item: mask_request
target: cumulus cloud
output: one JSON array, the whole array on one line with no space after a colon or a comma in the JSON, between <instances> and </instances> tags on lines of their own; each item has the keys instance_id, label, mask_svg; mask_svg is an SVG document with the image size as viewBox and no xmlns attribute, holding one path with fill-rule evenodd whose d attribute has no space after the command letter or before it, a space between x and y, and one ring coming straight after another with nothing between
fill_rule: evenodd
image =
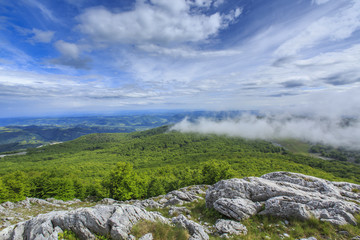
<instances>
[{"instance_id":1,"label":"cumulus cloud","mask_svg":"<svg viewBox=\"0 0 360 240\"><path fill-rule=\"evenodd\" d=\"M203 118L196 121L190 121L186 119L175 125L172 129L184 132L195 132L205 134L215 134L248 138L249 139L256 139L271 140L292 138L315 143L319 143L331 145L337 147L341 146L353 149L360 149L360 121L353 121L346 125L343 119L316 118L298 117L287 116L277 117L266 116L261 118L253 115L247 115L236 119L231 119L219 121Z\"/></svg>"},{"instance_id":2,"label":"cumulus cloud","mask_svg":"<svg viewBox=\"0 0 360 240\"><path fill-rule=\"evenodd\" d=\"M241 13L241 9L235 9L228 14L221 14L218 12L208 15L204 13L201 9L210 7L211 3L218 4L218 1L200 0L193 1L177 0L170 1L164 0L153 0L149 1L137 0L134 10L122 12L113 12L103 7L89 8L77 18L80 22L78 29L82 32L92 37L95 41L107 43L122 43L126 44L143 43L164 44L169 43L173 44L180 43L196 42L206 40L215 35L221 30L228 27ZM194 12L193 8L199 9Z\"/></svg>"},{"instance_id":3,"label":"cumulus cloud","mask_svg":"<svg viewBox=\"0 0 360 240\"><path fill-rule=\"evenodd\" d=\"M55 32L53 31L45 31L37 29L32 29L32 33L33 35L30 40L35 41L33 42L49 43L51 42L54 36Z\"/></svg>"},{"instance_id":4,"label":"cumulus cloud","mask_svg":"<svg viewBox=\"0 0 360 240\"><path fill-rule=\"evenodd\" d=\"M55 45L56 49L64 55L64 56L72 58L78 58L80 52L79 48L76 44L72 43L69 43L62 40L60 40L55 43Z\"/></svg>"},{"instance_id":5,"label":"cumulus cloud","mask_svg":"<svg viewBox=\"0 0 360 240\"><path fill-rule=\"evenodd\" d=\"M54 45L57 50L62 54L59 58L51 59L49 62L53 64L60 65L68 66L77 69L87 69L89 68L89 64L92 60L88 57L81 57L80 55L81 51L78 45L74 43L72 43L66 42L62 40L58 40Z\"/></svg>"}]
</instances>

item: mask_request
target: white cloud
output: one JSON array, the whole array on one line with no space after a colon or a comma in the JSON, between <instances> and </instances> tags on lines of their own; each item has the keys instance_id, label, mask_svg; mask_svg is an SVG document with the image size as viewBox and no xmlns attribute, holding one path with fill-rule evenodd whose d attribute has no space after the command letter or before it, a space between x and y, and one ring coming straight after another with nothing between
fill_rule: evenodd
<instances>
[{"instance_id":1,"label":"white cloud","mask_svg":"<svg viewBox=\"0 0 360 240\"><path fill-rule=\"evenodd\" d=\"M58 40L60 41L55 42L54 46L62 55L59 57L54 59L50 59L48 62L52 64L65 66L77 69L89 69L89 63L92 61L90 57L86 56L80 56L81 52L80 48L77 44L73 43L66 42L62 40Z\"/></svg>"},{"instance_id":2,"label":"white cloud","mask_svg":"<svg viewBox=\"0 0 360 240\"><path fill-rule=\"evenodd\" d=\"M46 43L50 43L52 40L55 33L54 31L44 31L37 29L32 29L32 33L35 35L31 37L31 41L32 40L36 42Z\"/></svg>"},{"instance_id":3,"label":"white cloud","mask_svg":"<svg viewBox=\"0 0 360 240\"><path fill-rule=\"evenodd\" d=\"M287 115L274 117L268 116L261 118L251 115L246 115L236 119L230 119L219 121L202 118L195 122L191 122L186 119L175 125L172 129L184 132L195 132L205 134L216 134L232 136L237 136L252 139L257 139L272 140L293 138L314 143L328 144L337 147L341 146L353 149L359 149L360 143L360 122L355 122L348 126L342 125L342 119L316 118L299 118Z\"/></svg>"},{"instance_id":4,"label":"white cloud","mask_svg":"<svg viewBox=\"0 0 360 240\"><path fill-rule=\"evenodd\" d=\"M221 30L225 28L241 14L241 9L235 9L228 15L217 12L210 15L201 12L201 8L197 11L192 11L192 7L202 5L208 6L211 1L195 1L175 0L171 1L163 0L152 0L149 2L142 0L137 0L134 10L116 13L102 7L87 9L83 14L78 17L79 23L78 27L82 32L89 35L95 40L101 42L107 42L131 44L147 43L160 44L171 44L192 42L196 42L206 40L215 35Z\"/></svg>"},{"instance_id":5,"label":"white cloud","mask_svg":"<svg viewBox=\"0 0 360 240\"><path fill-rule=\"evenodd\" d=\"M312 0L312 3L315 4L320 5L328 2L331 0Z\"/></svg>"},{"instance_id":6,"label":"white cloud","mask_svg":"<svg viewBox=\"0 0 360 240\"><path fill-rule=\"evenodd\" d=\"M353 0L351 1L347 1L345 5L343 1L334 2L334 9L328 14L313 22L308 26L303 29L295 36L288 40L278 48L276 53L279 55L293 55L305 48L310 48L322 43L322 41L336 41L348 38L356 31L360 28L360 1Z\"/></svg>"},{"instance_id":7,"label":"white cloud","mask_svg":"<svg viewBox=\"0 0 360 240\"><path fill-rule=\"evenodd\" d=\"M69 43L62 40L58 40L60 41L55 42L55 46L58 51L66 57L69 57L75 59L79 57L79 55L80 51L78 46L77 45L73 43Z\"/></svg>"},{"instance_id":8,"label":"white cloud","mask_svg":"<svg viewBox=\"0 0 360 240\"><path fill-rule=\"evenodd\" d=\"M241 51L233 50L228 50L206 51L202 51L194 50L190 48L186 47L180 48L171 48L161 47L157 45L151 44L148 44L144 45L140 45L137 47L143 51L151 53L149 54L161 55L165 55L171 57L193 58L222 57L228 57L235 56L241 54Z\"/></svg>"},{"instance_id":9,"label":"white cloud","mask_svg":"<svg viewBox=\"0 0 360 240\"><path fill-rule=\"evenodd\" d=\"M215 6L213 7L217 7L216 8L223 4L225 1L226 0L217 0L215 1L214 1L213 5Z\"/></svg>"},{"instance_id":10,"label":"white cloud","mask_svg":"<svg viewBox=\"0 0 360 240\"><path fill-rule=\"evenodd\" d=\"M116 88L107 86L106 82L109 80L102 76L89 76L77 77L65 75L47 74L41 74L8 68L0 69L0 106L10 106L12 102L16 104L17 109L16 114L30 115L34 115L38 108L41 109L39 114L48 114L54 112L81 110L85 112L94 111L101 112L107 110L114 110L120 107L127 107L142 104L154 104L162 101L159 97L157 93L150 89L145 89L136 85L128 85L120 86ZM5 117L8 112L2 110L0 117Z\"/></svg>"}]
</instances>

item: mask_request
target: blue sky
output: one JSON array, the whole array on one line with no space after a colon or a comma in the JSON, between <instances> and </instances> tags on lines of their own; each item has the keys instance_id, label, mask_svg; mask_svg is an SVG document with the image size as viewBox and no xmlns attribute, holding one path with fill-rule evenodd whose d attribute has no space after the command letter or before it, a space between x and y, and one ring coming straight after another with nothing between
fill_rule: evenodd
<instances>
[{"instance_id":1,"label":"blue sky","mask_svg":"<svg viewBox=\"0 0 360 240\"><path fill-rule=\"evenodd\" d=\"M360 0L196 0L140 0L136 1L122 0L20 0L14 1L0 0L0 117L31 116L96 113L109 114L125 110L181 109L286 111L339 115L360 113Z\"/></svg>"}]
</instances>

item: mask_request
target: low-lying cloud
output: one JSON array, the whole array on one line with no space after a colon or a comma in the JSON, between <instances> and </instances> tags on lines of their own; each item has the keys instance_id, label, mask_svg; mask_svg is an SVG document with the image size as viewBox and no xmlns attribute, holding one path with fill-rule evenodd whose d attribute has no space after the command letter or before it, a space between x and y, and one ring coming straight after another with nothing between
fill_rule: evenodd
<instances>
[{"instance_id":1,"label":"low-lying cloud","mask_svg":"<svg viewBox=\"0 0 360 240\"><path fill-rule=\"evenodd\" d=\"M186 118L171 129L183 132L193 132L205 134L212 134L225 135L235 137L242 137L250 139L256 139L271 140L292 138L313 143L319 143L329 145L336 147L345 147L351 149L360 149L360 125L359 121L352 119L345 119L341 118L335 119L324 118L290 117L289 116L275 117L270 116L260 117L253 115L248 115L233 119L228 119L219 121L212 119L202 118L192 121Z\"/></svg>"}]
</instances>

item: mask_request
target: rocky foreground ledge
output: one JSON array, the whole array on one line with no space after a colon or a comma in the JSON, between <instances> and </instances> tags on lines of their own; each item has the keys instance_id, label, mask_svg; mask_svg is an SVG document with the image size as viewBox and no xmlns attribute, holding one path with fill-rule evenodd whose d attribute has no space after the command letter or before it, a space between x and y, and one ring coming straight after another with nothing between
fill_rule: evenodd
<instances>
[{"instance_id":1,"label":"rocky foreground ledge","mask_svg":"<svg viewBox=\"0 0 360 240\"><path fill-rule=\"evenodd\" d=\"M130 233L133 226L141 220L158 221L172 225L177 224L187 229L191 240L209 240L209 233L225 237L233 235L247 235L247 228L239 222L256 214L262 214L278 216L289 219L293 218L308 219L312 217L338 225L349 224L357 224L354 215L360 213L360 185L342 182L332 182L314 177L301 174L286 172L274 172L259 177L251 177L240 179L223 180L211 186L193 186L173 191L165 195L145 200L138 200L123 202L119 202L112 199L105 199L94 207L82 208L69 211L55 211L39 215L29 220L21 222L6 228L0 232L0 239L37 239L58 239L59 234L66 230L71 230L81 239L96 239L96 235L109 236L113 239L136 239ZM195 219L191 219L191 214L187 208L179 206L189 202L198 201L205 193L207 188L205 197L207 207L213 208L230 219L219 219L214 226L203 225ZM173 215L173 218L166 218L159 213L145 210L148 207L158 209L169 208L169 215ZM151 234L147 234L140 239L152 239Z\"/></svg>"}]
</instances>

